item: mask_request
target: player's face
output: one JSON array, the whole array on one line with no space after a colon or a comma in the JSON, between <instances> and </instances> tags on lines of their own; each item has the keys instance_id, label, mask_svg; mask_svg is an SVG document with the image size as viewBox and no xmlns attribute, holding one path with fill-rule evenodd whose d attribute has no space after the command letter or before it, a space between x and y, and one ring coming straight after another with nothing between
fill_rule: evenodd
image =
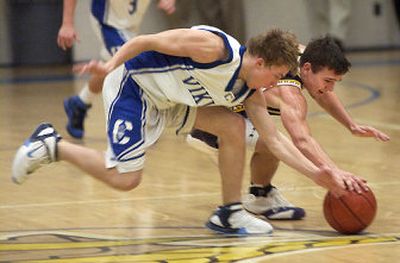
<instances>
[{"instance_id":1,"label":"player's face","mask_svg":"<svg viewBox=\"0 0 400 263\"><path fill-rule=\"evenodd\" d=\"M336 74L334 70L328 68L324 68L316 73L312 72L311 67L307 68L302 70L302 78L304 85L309 92L313 97L320 96L327 92L333 91L335 85L337 81L342 81L342 75Z\"/></svg>"},{"instance_id":2,"label":"player's face","mask_svg":"<svg viewBox=\"0 0 400 263\"><path fill-rule=\"evenodd\" d=\"M265 66L263 59L257 59L256 65L251 72L246 84L247 84L250 89L255 89L268 88L276 85L279 80L288 73L289 70L287 66L278 66L274 65L270 66Z\"/></svg>"}]
</instances>

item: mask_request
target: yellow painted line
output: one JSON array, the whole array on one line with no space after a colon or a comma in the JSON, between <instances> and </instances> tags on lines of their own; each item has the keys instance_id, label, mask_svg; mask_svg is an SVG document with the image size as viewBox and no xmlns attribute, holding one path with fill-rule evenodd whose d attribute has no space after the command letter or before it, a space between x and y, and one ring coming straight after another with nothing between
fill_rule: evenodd
<instances>
[{"instance_id":1,"label":"yellow painted line","mask_svg":"<svg viewBox=\"0 0 400 263\"><path fill-rule=\"evenodd\" d=\"M178 248L168 247L161 250L134 255L111 255L84 257L80 257L61 259L46 259L23 261L26 262L55 262L59 263L68 262L134 262L158 262L163 261L170 262L208 262L212 257L219 262L224 262L262 258L270 258L275 255L297 253L326 249L339 248L346 246L351 247L363 245L370 245L386 243L392 243L400 241L398 236L347 236L327 239L280 242L271 242L268 244L248 245L244 239L242 246L233 246L228 244L224 247L196 247ZM4 251L13 251L22 250L24 251L35 250L91 248L108 247L148 244L163 245L162 241L169 242L173 240L181 242L184 240L178 238L171 238L171 240L165 239L159 239L160 243L156 243L158 239L150 239L130 241L122 241L118 242L114 241L92 242L30 244L2 244L0 247ZM70 251L63 251L63 255L67 257L69 252L73 255L74 250ZM190 241L194 238L188 238Z\"/></svg>"}]
</instances>

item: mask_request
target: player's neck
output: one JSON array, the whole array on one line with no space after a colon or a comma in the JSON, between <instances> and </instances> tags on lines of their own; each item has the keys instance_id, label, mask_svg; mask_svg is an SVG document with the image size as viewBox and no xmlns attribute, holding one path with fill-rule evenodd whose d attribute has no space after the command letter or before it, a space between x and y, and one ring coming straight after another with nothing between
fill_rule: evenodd
<instances>
[{"instance_id":1,"label":"player's neck","mask_svg":"<svg viewBox=\"0 0 400 263\"><path fill-rule=\"evenodd\" d=\"M249 70L251 66L253 57L246 51L243 56L243 58L241 68L239 72L238 78L246 82Z\"/></svg>"}]
</instances>

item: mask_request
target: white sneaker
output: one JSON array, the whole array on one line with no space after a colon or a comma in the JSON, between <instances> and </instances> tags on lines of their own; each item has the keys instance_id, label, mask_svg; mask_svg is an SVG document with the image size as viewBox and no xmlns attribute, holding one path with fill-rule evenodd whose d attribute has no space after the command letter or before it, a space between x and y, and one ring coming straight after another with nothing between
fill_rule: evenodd
<instances>
[{"instance_id":1,"label":"white sneaker","mask_svg":"<svg viewBox=\"0 0 400 263\"><path fill-rule=\"evenodd\" d=\"M254 216L250 214L244 210L241 203L236 203L224 206L220 206L209 219L209 220L206 224L207 228L218 233L229 234L237 234L241 235L256 234L269 234L273 232L273 227L269 223Z\"/></svg>"},{"instance_id":2,"label":"white sneaker","mask_svg":"<svg viewBox=\"0 0 400 263\"><path fill-rule=\"evenodd\" d=\"M27 179L29 175L42 166L42 164L47 164L56 161L57 147L57 142L62 138L55 130L51 124L47 123L41 123L36 129L31 136L24 143L18 150L14 158L12 168L12 179L16 184L21 184Z\"/></svg>"},{"instance_id":3,"label":"white sneaker","mask_svg":"<svg viewBox=\"0 0 400 263\"><path fill-rule=\"evenodd\" d=\"M243 199L243 207L248 211L252 213L263 217L272 220L274 219L279 220L297 220L301 219L305 217L305 213L304 208L296 207L284 198L278 190L277 188L273 187L272 188L265 198L265 196L256 196L252 194L246 195Z\"/></svg>"}]
</instances>

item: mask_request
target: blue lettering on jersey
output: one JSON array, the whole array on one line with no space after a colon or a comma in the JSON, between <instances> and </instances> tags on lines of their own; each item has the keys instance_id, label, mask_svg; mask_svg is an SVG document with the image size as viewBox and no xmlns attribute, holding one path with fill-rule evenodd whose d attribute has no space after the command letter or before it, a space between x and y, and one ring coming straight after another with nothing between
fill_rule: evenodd
<instances>
[{"instance_id":1,"label":"blue lettering on jersey","mask_svg":"<svg viewBox=\"0 0 400 263\"><path fill-rule=\"evenodd\" d=\"M212 98L204 87L196 80L191 76L183 80L183 84L189 85L188 90L192 96L197 105L206 106L214 104L214 102Z\"/></svg>"}]
</instances>

